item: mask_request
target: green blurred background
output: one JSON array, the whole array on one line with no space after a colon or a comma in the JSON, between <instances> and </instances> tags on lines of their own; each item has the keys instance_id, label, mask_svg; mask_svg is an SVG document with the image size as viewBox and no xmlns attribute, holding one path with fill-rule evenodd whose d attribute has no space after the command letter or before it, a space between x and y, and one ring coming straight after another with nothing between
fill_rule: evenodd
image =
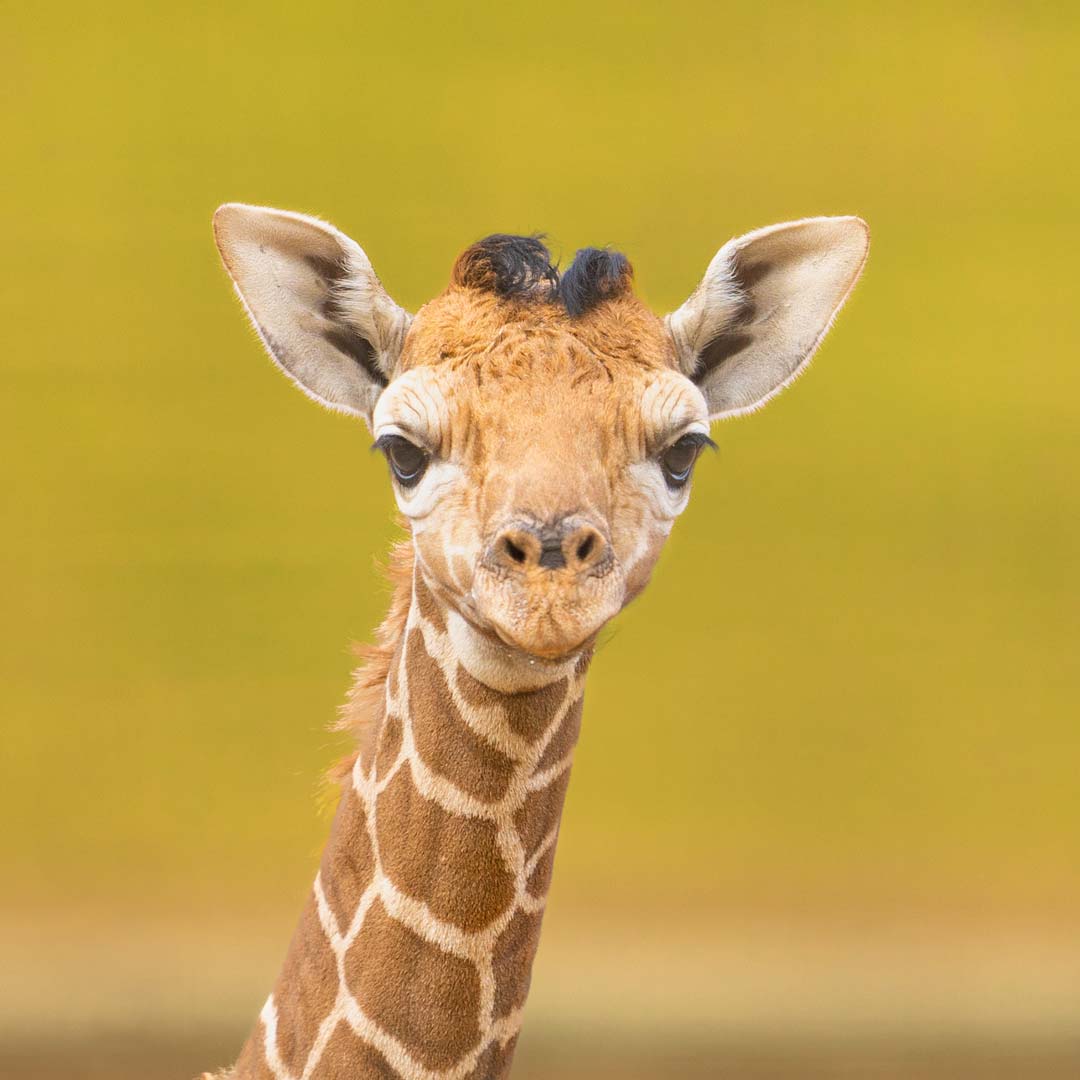
<instances>
[{"instance_id":1,"label":"green blurred background","mask_svg":"<svg viewBox=\"0 0 1080 1080\"><path fill-rule=\"evenodd\" d=\"M4 163L0 444L6 464L0 529L3 888L0 897L0 1072L13 1077L181 1078L230 1060L268 990L315 866L331 803L318 778L344 746L325 731L349 681L348 641L367 638L388 597L375 566L394 534L389 486L361 425L316 410L274 372L245 324L212 245L208 219L217 203L240 199L322 214L362 243L394 297L413 309L442 288L458 250L489 231L547 231L557 252L612 242L632 256L641 293L661 312L679 304L727 237L776 221L820 213L861 213L874 230L869 268L808 376L760 415L723 425L650 589L611 629L594 666L519 1076L1080 1076L1080 456L1076 252L1080 242L1080 7L1061 4L723 4L362 5L8 5L0 45Z\"/></svg>"}]
</instances>

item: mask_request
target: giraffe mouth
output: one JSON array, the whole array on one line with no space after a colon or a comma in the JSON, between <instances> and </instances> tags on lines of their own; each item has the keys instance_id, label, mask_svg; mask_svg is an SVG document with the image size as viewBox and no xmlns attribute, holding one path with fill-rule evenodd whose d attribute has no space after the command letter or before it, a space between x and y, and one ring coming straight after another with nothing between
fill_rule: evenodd
<instances>
[{"instance_id":1,"label":"giraffe mouth","mask_svg":"<svg viewBox=\"0 0 1080 1080\"><path fill-rule=\"evenodd\" d=\"M598 630L592 632L582 639L572 644L567 644L565 640L557 644L553 641L549 643L523 642L496 624L491 624L493 632L503 644L518 652L524 652L533 657L553 663L567 660L581 653L595 638Z\"/></svg>"},{"instance_id":2,"label":"giraffe mouth","mask_svg":"<svg viewBox=\"0 0 1080 1080\"><path fill-rule=\"evenodd\" d=\"M580 652L590 644L605 624L621 609L625 595L625 582L616 565L601 575L571 580L549 580L541 583L488 571L481 566L474 580L472 594L475 614L486 628L512 649L549 661L564 660Z\"/></svg>"}]
</instances>

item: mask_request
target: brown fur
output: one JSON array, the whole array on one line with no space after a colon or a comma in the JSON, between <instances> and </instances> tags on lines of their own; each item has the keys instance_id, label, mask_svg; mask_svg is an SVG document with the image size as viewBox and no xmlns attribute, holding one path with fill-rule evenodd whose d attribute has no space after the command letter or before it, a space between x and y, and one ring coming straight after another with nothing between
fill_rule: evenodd
<instances>
[{"instance_id":1,"label":"brown fur","mask_svg":"<svg viewBox=\"0 0 1080 1080\"><path fill-rule=\"evenodd\" d=\"M675 367L674 347L661 322L634 294L625 291L576 318L571 318L562 306L553 302L516 303L486 291L452 285L420 311L407 339L401 362L401 370L450 362L456 367L472 362L485 363L502 354L512 372L523 378L530 374L530 356L509 347L515 338L543 338L548 352L557 353L562 343L575 342L578 351L595 357L605 369Z\"/></svg>"},{"instance_id":2,"label":"brown fur","mask_svg":"<svg viewBox=\"0 0 1080 1080\"><path fill-rule=\"evenodd\" d=\"M359 691L350 705L372 707L372 684L383 687L387 706L353 716L372 748L364 750L363 769L345 775L339 809L323 857L317 884L301 918L271 1000L275 1033L269 1043L294 1077L310 1062L326 1077L416 1077L415 1065L384 1060L385 1047L341 1019L323 1050L318 1035L344 993L383 1032L399 1040L412 1061L434 1070L465 1070L477 1080L500 1080L506 1075L540 933L542 909L580 715L582 669L541 689L506 695L465 675L447 644L443 610L431 604L423 615L425 586L417 577L408 588L411 552L406 542L395 549L392 568L398 595L408 589L412 613L407 635L401 634L409 614L393 608L357 680ZM422 905L422 933L382 894L372 900L338 961L333 940L347 935L377 874L393 885L393 894ZM232 1074L236 1080L272 1080L267 1030L261 1021L251 1033ZM490 743L492 723L506 725L515 757L506 757ZM488 781L498 772L515 782L473 794L470 780ZM490 816L456 805L454 790L482 800ZM447 928L466 935L473 953L440 938ZM412 737L411 760L400 761L403 723ZM449 793L427 787L429 775L453 785ZM457 700L453 688L464 683L468 690ZM387 783L378 790L369 787L385 774ZM482 1001L485 977L492 996Z\"/></svg>"},{"instance_id":3,"label":"brown fur","mask_svg":"<svg viewBox=\"0 0 1080 1080\"><path fill-rule=\"evenodd\" d=\"M417 313L406 341L398 378L389 385L375 420L376 428L399 416L414 440L428 447L438 461L453 463L457 478L441 487L438 504L414 534L417 558L434 592L478 628L531 655L555 659L587 646L598 629L644 586L681 497L665 493L658 472L650 486L637 466L645 464L690 423L704 423L704 405L691 384L673 370L673 347L660 321L632 294L619 295L574 318L558 303L532 299L525 303L476 288L453 285ZM609 555L594 573L523 571L491 563L500 533L525 521L571 520L597 533ZM649 395L666 401L664 408L641 408Z\"/></svg>"}]
</instances>

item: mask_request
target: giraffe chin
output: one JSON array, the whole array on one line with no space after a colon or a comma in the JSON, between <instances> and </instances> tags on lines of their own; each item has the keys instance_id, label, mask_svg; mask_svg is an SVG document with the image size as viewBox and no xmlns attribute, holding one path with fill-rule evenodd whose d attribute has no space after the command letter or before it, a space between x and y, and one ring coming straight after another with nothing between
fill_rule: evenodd
<instances>
[{"instance_id":1,"label":"giraffe chin","mask_svg":"<svg viewBox=\"0 0 1080 1080\"><path fill-rule=\"evenodd\" d=\"M562 661L574 656L590 645L602 628L622 607L625 589L619 574L610 573L587 584L546 591L541 595L494 575L480 574L474 585L473 596L477 614L505 645L529 656L548 661Z\"/></svg>"},{"instance_id":2,"label":"giraffe chin","mask_svg":"<svg viewBox=\"0 0 1080 1080\"><path fill-rule=\"evenodd\" d=\"M568 660L580 653L595 637L600 627L583 636L567 636L560 639L553 637L540 640L519 638L507 629L492 624L496 634L504 644L530 657L551 662L558 662Z\"/></svg>"}]
</instances>

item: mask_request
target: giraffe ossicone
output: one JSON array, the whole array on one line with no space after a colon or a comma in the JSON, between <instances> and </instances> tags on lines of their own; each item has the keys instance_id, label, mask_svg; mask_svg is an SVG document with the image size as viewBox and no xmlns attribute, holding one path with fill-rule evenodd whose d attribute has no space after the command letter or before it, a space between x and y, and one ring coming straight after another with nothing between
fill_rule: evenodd
<instances>
[{"instance_id":1,"label":"giraffe ossicone","mask_svg":"<svg viewBox=\"0 0 1080 1080\"><path fill-rule=\"evenodd\" d=\"M581 717L584 683L596 635L646 584L672 523L688 502L692 472L715 419L751 411L803 370L860 275L869 245L866 226L858 217L812 218L752 232L721 247L691 299L662 321L633 294L631 265L617 252L586 248L561 275L538 238L494 235L463 252L446 291L412 316L390 299L358 244L322 221L283 211L228 203L214 215L217 246L253 324L273 359L310 397L365 420L385 456L409 538L396 553L394 601L342 714L359 748L341 772L342 795L316 879L279 976L235 1065L221 1075L238 1080L489 1080L507 1076L524 1009Z\"/></svg>"}]
</instances>

